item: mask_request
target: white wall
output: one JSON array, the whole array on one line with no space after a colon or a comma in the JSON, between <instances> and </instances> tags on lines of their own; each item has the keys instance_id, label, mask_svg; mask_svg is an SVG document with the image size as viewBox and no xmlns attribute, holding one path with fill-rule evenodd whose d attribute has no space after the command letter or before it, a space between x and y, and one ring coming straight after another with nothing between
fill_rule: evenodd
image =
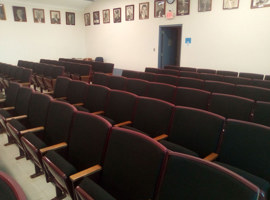
<instances>
[{"instance_id":1,"label":"white wall","mask_svg":"<svg viewBox=\"0 0 270 200\"><path fill-rule=\"evenodd\" d=\"M139 3L148 1L137 0L129 1L119 0L99 0L84 11L91 13L91 26L86 28L87 57L103 56L106 61L114 63L116 68L131 69L143 71L145 67L156 67L158 63L158 48L159 26L170 24L183 24L182 43L181 66L187 66L201 68L207 68L228 70L270 74L270 63L268 58L270 51L270 8L250 9L251 0L240 0L239 8L234 10L223 10L223 0L213 0L212 11L198 13L198 0L191 0L190 15L184 16L177 16L172 20L161 19L154 18L154 1L150 1L150 20L139 20ZM135 21L126 22L124 17L125 5L135 4ZM118 24L112 23L113 8L122 7L122 23ZM103 24L102 17L102 9L110 9L111 19L111 24ZM93 25L93 11L100 11L101 21L101 25ZM188 46L184 44L184 40L187 36L192 38L192 44ZM166 4L167 8L176 11L176 2L172 5Z\"/></svg>"},{"instance_id":2,"label":"white wall","mask_svg":"<svg viewBox=\"0 0 270 200\"><path fill-rule=\"evenodd\" d=\"M68 8L51 6L42 4L33 4L26 1L20 1L0 0L0 4L4 4L6 13L7 21L0 21L0 62L4 62L12 64L16 64L19 59L34 61L38 62L40 58L57 59L60 57L85 57L86 48L85 41L85 31L83 19L83 14L82 10L76 10ZM15 22L14 20L12 6L22 6L26 7L27 22ZM45 13L45 24L34 23L33 18L33 8L37 8L44 9ZM57 10L61 11L61 25L51 24L50 19L50 10ZM66 25L65 12L75 12L76 25L74 26Z\"/></svg>"}]
</instances>

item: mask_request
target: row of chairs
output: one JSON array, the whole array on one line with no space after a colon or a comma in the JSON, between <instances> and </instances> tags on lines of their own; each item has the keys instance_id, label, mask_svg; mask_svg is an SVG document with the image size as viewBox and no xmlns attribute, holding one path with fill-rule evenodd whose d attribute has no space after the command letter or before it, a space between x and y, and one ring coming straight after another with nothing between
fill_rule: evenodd
<instances>
[{"instance_id":1,"label":"row of chairs","mask_svg":"<svg viewBox=\"0 0 270 200\"><path fill-rule=\"evenodd\" d=\"M56 78L59 76L63 76L64 74L64 67L62 66L58 66L50 64L38 63L20 60L18 62L18 66L20 67L24 67L30 69L32 69L33 73L31 77L31 82L33 85L35 90L40 87L40 91L46 90L50 91L53 90L55 83Z\"/></svg>"},{"instance_id":2,"label":"row of chairs","mask_svg":"<svg viewBox=\"0 0 270 200\"><path fill-rule=\"evenodd\" d=\"M240 72L240 73L233 71L218 70L208 69L199 68L187 67L183 67L172 65L166 65L168 66L164 66L164 69L174 70L181 71L197 72L200 73L214 74L226 76L230 76L237 77L247 78L263 80L270 80L270 75L266 75L254 73ZM158 70L154 71L157 72L158 72ZM162 72L162 69L161 70Z\"/></svg>"},{"instance_id":3,"label":"row of chairs","mask_svg":"<svg viewBox=\"0 0 270 200\"><path fill-rule=\"evenodd\" d=\"M215 91L210 92L198 89L191 88L185 87L178 87L166 84L160 83L149 82L141 80L136 79L119 77L115 76L108 76L104 74L100 74L96 73L93 79L93 84L103 85L112 89L116 89L134 93L140 96L145 96L153 98L159 99L178 105L192 107L201 109L216 113L223 116L227 118L239 119L240 120L250 121L268 126L270 126L270 119L267 114L270 109L270 102L258 101L244 97L219 93L215 93ZM239 95L244 96L245 95L241 95L241 91L244 94L245 90L247 95L254 95L249 93L251 92L246 90L246 86L237 86Z\"/></svg>"},{"instance_id":4,"label":"row of chairs","mask_svg":"<svg viewBox=\"0 0 270 200\"><path fill-rule=\"evenodd\" d=\"M143 80L137 78L121 76L109 76L105 74L99 73L95 73L93 79L93 83L98 84L104 85L114 89L125 90L129 82L136 82L137 88L132 88L133 92L139 95L143 95L147 93L148 85L160 83L168 84L175 88L175 86L194 88L217 93L221 93L239 96L252 99L256 101L265 101L270 102L270 89L263 88L259 87L244 85L238 85L232 84L216 81L207 80L205 81L198 79L182 77L173 77L165 75L156 75L157 79L154 81L150 81L146 78ZM176 84L172 83L171 80L176 81ZM150 74L142 72L143 76L144 75ZM172 96L168 97L171 102Z\"/></svg>"},{"instance_id":5,"label":"row of chairs","mask_svg":"<svg viewBox=\"0 0 270 200\"><path fill-rule=\"evenodd\" d=\"M97 61L89 61L76 59L60 58L59 57L59 61L63 61L75 63L78 63L90 65L92 66L92 70L95 72L99 72L104 73L111 74L113 73L114 65L113 63L109 63Z\"/></svg>"},{"instance_id":6,"label":"row of chairs","mask_svg":"<svg viewBox=\"0 0 270 200\"><path fill-rule=\"evenodd\" d=\"M264 80L254 79L242 77L230 76L226 76L217 74L205 73L194 72L184 71L179 71L166 69L160 70L162 69L152 68L147 68L146 67L145 72L140 72L128 70L123 70L123 76L133 78L138 78L145 79L149 81L156 81L159 79L163 80L164 78L168 83L168 81L172 84L176 85L177 83L177 79L176 77L185 77L190 78L204 80L202 81L208 80L217 81L226 83L231 84L237 84L253 86L257 87L270 88L270 80ZM142 73L148 73L144 75ZM171 80L166 80L170 78ZM158 73L158 72L162 72L163 73ZM177 76L175 77L171 77L173 76ZM167 77L165 76L168 75Z\"/></svg>"},{"instance_id":7,"label":"row of chairs","mask_svg":"<svg viewBox=\"0 0 270 200\"><path fill-rule=\"evenodd\" d=\"M22 102L23 106L16 105L15 107L28 107L27 115L13 116L5 119L8 134L21 150L21 158L24 154L35 163L36 171L35 177L45 170L47 181L55 184L58 198L61 198L67 194L74 197L74 188L79 184L76 190L78 194L78 200L86 194L96 199L197 199L196 195L192 195L192 190L200 191L200 197L207 199L250 199L265 198L269 189L267 170L269 166L269 128L246 122L231 120L226 121L223 117L201 110L179 106L175 107L169 103L144 97L138 98L136 113L145 117L140 127L122 128L114 127L102 117L94 114L78 111L72 105L52 99L47 95L35 92L28 88L19 88L17 99L18 102L31 94L27 101ZM212 152L220 153L218 161L234 167L253 174L252 179L244 173L240 176L220 166L192 156L191 151L197 152L197 157L204 157ZM164 121L164 115L167 121L172 121L171 130L167 142L175 142L174 146L179 146L177 151L183 153L171 153L176 150L167 145L168 149L157 142L162 137L152 139L145 134L152 135L150 129L156 129L156 134L167 133L168 127L161 127L160 122ZM236 142L242 142L243 134L249 134L241 146ZM91 174L93 179L86 178L80 183L81 178ZM180 144L173 141L173 137L180 137ZM156 108L151 117L149 107ZM233 150L238 147L237 153L226 153ZM216 183L217 180L222 181L223 187ZM241 177L242 176L251 181L254 185ZM140 124L136 120L132 124ZM242 156L241 152L249 152ZM254 144L254 138L259 142ZM236 134L235 131L242 132ZM237 158L238 162L234 163Z\"/></svg>"},{"instance_id":8,"label":"row of chairs","mask_svg":"<svg viewBox=\"0 0 270 200\"><path fill-rule=\"evenodd\" d=\"M30 86L32 73L32 70L25 68L21 68L16 66L3 63L0 63L0 88L3 89L8 87L9 83L9 81L15 81L21 83L21 84L26 86Z\"/></svg>"}]
</instances>

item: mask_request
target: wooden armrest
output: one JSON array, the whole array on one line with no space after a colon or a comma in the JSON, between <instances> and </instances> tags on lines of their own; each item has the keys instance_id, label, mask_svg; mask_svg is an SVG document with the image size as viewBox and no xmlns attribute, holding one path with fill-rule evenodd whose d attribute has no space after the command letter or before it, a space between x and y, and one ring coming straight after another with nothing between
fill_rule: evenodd
<instances>
[{"instance_id":1,"label":"wooden armrest","mask_svg":"<svg viewBox=\"0 0 270 200\"><path fill-rule=\"evenodd\" d=\"M216 153L212 153L210 154L204 158L204 160L211 161L215 160L218 156L218 154Z\"/></svg>"},{"instance_id":2,"label":"wooden armrest","mask_svg":"<svg viewBox=\"0 0 270 200\"><path fill-rule=\"evenodd\" d=\"M25 134L31 132L36 132L44 130L44 128L45 127L42 126L34 128L21 131L20 132L21 134Z\"/></svg>"},{"instance_id":3,"label":"wooden armrest","mask_svg":"<svg viewBox=\"0 0 270 200\"><path fill-rule=\"evenodd\" d=\"M7 99L0 99L0 103L4 103L6 100Z\"/></svg>"},{"instance_id":4,"label":"wooden armrest","mask_svg":"<svg viewBox=\"0 0 270 200\"><path fill-rule=\"evenodd\" d=\"M73 104L71 105L78 106L83 106L85 104L83 103L75 103L77 104Z\"/></svg>"},{"instance_id":5,"label":"wooden armrest","mask_svg":"<svg viewBox=\"0 0 270 200\"><path fill-rule=\"evenodd\" d=\"M165 139L169 136L167 134L163 134L154 138L153 139L157 141L164 139Z\"/></svg>"},{"instance_id":6,"label":"wooden armrest","mask_svg":"<svg viewBox=\"0 0 270 200\"><path fill-rule=\"evenodd\" d=\"M83 177L88 176L92 174L102 170L102 167L100 165L97 165L93 166L89 168L79 172L70 176L71 181L73 181L73 182Z\"/></svg>"},{"instance_id":7,"label":"wooden armrest","mask_svg":"<svg viewBox=\"0 0 270 200\"><path fill-rule=\"evenodd\" d=\"M58 100L66 100L68 98L66 97L59 97L54 99Z\"/></svg>"},{"instance_id":8,"label":"wooden armrest","mask_svg":"<svg viewBox=\"0 0 270 200\"><path fill-rule=\"evenodd\" d=\"M95 112L92 112L92 114L97 114L95 115L103 114L105 112L103 111L99 111Z\"/></svg>"},{"instance_id":9,"label":"wooden armrest","mask_svg":"<svg viewBox=\"0 0 270 200\"><path fill-rule=\"evenodd\" d=\"M57 144L43 148L39 150L41 154L43 154L48 151L53 150L55 150L66 147L67 145L67 143L66 142L62 142L62 143Z\"/></svg>"},{"instance_id":10,"label":"wooden armrest","mask_svg":"<svg viewBox=\"0 0 270 200\"><path fill-rule=\"evenodd\" d=\"M20 85L25 86L30 86L32 84L30 82L26 82L24 83L20 83Z\"/></svg>"},{"instance_id":11,"label":"wooden armrest","mask_svg":"<svg viewBox=\"0 0 270 200\"><path fill-rule=\"evenodd\" d=\"M42 92L45 94L53 94L53 91L45 91L47 92Z\"/></svg>"},{"instance_id":12,"label":"wooden armrest","mask_svg":"<svg viewBox=\"0 0 270 200\"><path fill-rule=\"evenodd\" d=\"M119 123L114 125L114 127L120 127L126 125L132 124L132 121L124 121L126 122Z\"/></svg>"},{"instance_id":13,"label":"wooden armrest","mask_svg":"<svg viewBox=\"0 0 270 200\"><path fill-rule=\"evenodd\" d=\"M17 116L5 119L7 120L5 121L9 121L14 119L17 120L23 119L27 118L27 115L20 115L22 116Z\"/></svg>"},{"instance_id":14,"label":"wooden armrest","mask_svg":"<svg viewBox=\"0 0 270 200\"><path fill-rule=\"evenodd\" d=\"M14 110L16 108L14 107L6 107L4 108L1 109L8 111L9 110Z\"/></svg>"}]
</instances>

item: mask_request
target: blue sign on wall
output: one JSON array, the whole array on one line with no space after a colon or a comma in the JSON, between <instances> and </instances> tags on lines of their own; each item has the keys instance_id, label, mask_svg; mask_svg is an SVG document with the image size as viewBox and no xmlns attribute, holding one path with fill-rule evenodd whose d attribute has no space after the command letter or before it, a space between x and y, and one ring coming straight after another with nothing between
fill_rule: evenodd
<instances>
[{"instance_id":1,"label":"blue sign on wall","mask_svg":"<svg viewBox=\"0 0 270 200\"><path fill-rule=\"evenodd\" d=\"M187 44L191 44L191 38L185 38L185 43Z\"/></svg>"}]
</instances>

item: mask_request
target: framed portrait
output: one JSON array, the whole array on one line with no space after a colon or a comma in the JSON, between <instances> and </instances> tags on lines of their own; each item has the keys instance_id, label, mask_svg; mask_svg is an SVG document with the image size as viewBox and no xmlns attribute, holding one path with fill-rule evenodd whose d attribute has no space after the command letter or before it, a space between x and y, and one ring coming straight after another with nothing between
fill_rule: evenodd
<instances>
[{"instance_id":1,"label":"framed portrait","mask_svg":"<svg viewBox=\"0 0 270 200\"><path fill-rule=\"evenodd\" d=\"M125 20L128 21L133 21L134 19L134 5L128 5L126 6L125 7Z\"/></svg>"},{"instance_id":2,"label":"framed portrait","mask_svg":"<svg viewBox=\"0 0 270 200\"><path fill-rule=\"evenodd\" d=\"M139 6L139 19L141 20L145 19L149 19L149 2L144 2L146 3L140 3Z\"/></svg>"},{"instance_id":3,"label":"framed portrait","mask_svg":"<svg viewBox=\"0 0 270 200\"><path fill-rule=\"evenodd\" d=\"M223 9L237 9L239 6L239 0L224 0L223 3Z\"/></svg>"},{"instance_id":4,"label":"framed portrait","mask_svg":"<svg viewBox=\"0 0 270 200\"><path fill-rule=\"evenodd\" d=\"M110 23L110 10L108 9L104 10L103 11L103 23Z\"/></svg>"},{"instance_id":5,"label":"framed portrait","mask_svg":"<svg viewBox=\"0 0 270 200\"><path fill-rule=\"evenodd\" d=\"M90 17L90 13L86 13L85 12L84 17L85 26L90 26L91 24Z\"/></svg>"},{"instance_id":6,"label":"framed portrait","mask_svg":"<svg viewBox=\"0 0 270 200\"><path fill-rule=\"evenodd\" d=\"M164 16L165 14L165 9L166 11L165 6L166 5L165 0L155 0L154 5L154 17L156 18L160 18Z\"/></svg>"},{"instance_id":7,"label":"framed portrait","mask_svg":"<svg viewBox=\"0 0 270 200\"><path fill-rule=\"evenodd\" d=\"M113 11L113 19L114 23L120 23L121 21L121 8L114 8Z\"/></svg>"},{"instance_id":8,"label":"framed portrait","mask_svg":"<svg viewBox=\"0 0 270 200\"><path fill-rule=\"evenodd\" d=\"M39 9L33 8L33 13L34 23L45 23L45 18L44 9Z\"/></svg>"},{"instance_id":9,"label":"framed portrait","mask_svg":"<svg viewBox=\"0 0 270 200\"><path fill-rule=\"evenodd\" d=\"M52 10L50 12L50 16L51 24L61 24L61 18L60 11L56 11Z\"/></svg>"},{"instance_id":10,"label":"framed portrait","mask_svg":"<svg viewBox=\"0 0 270 200\"><path fill-rule=\"evenodd\" d=\"M211 11L212 4L212 0L198 0L198 11L201 12Z\"/></svg>"},{"instance_id":11,"label":"framed portrait","mask_svg":"<svg viewBox=\"0 0 270 200\"><path fill-rule=\"evenodd\" d=\"M177 16L185 15L189 15L190 9L190 0L177 0Z\"/></svg>"},{"instance_id":12,"label":"framed portrait","mask_svg":"<svg viewBox=\"0 0 270 200\"><path fill-rule=\"evenodd\" d=\"M94 13L93 11L93 24L95 25L100 24L100 15L99 11L95 11Z\"/></svg>"},{"instance_id":13,"label":"framed portrait","mask_svg":"<svg viewBox=\"0 0 270 200\"><path fill-rule=\"evenodd\" d=\"M71 12L66 12L66 25L75 25L75 13Z\"/></svg>"},{"instance_id":14,"label":"framed portrait","mask_svg":"<svg viewBox=\"0 0 270 200\"><path fill-rule=\"evenodd\" d=\"M14 21L21 22L27 22L26 12L25 7L23 7L13 6L13 9Z\"/></svg>"},{"instance_id":15,"label":"framed portrait","mask_svg":"<svg viewBox=\"0 0 270 200\"><path fill-rule=\"evenodd\" d=\"M257 8L270 7L270 1L268 0L252 0L251 4L251 8Z\"/></svg>"},{"instance_id":16,"label":"framed portrait","mask_svg":"<svg viewBox=\"0 0 270 200\"><path fill-rule=\"evenodd\" d=\"M5 9L3 4L0 4L0 20L6 20L6 18Z\"/></svg>"}]
</instances>

